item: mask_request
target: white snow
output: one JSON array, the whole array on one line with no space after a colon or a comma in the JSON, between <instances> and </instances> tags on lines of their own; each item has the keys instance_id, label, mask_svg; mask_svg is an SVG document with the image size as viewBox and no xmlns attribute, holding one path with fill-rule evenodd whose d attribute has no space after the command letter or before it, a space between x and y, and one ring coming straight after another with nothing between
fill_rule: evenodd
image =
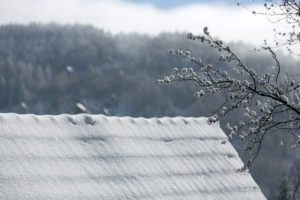
<instances>
[{"instance_id":1,"label":"white snow","mask_svg":"<svg viewBox=\"0 0 300 200\"><path fill-rule=\"evenodd\" d=\"M89 112L87 108L81 103L77 102L76 105L77 108L83 112L88 113Z\"/></svg>"},{"instance_id":2,"label":"white snow","mask_svg":"<svg viewBox=\"0 0 300 200\"><path fill-rule=\"evenodd\" d=\"M84 114L76 115L40 116L34 115L0 114L0 199L20 199L24 200L41 199L47 200L52 199L99 199L103 200L126 199L170 199L174 200L193 199L217 200L221 199L240 200L251 199L255 200L266 199L249 173L236 171L243 165L240 159L230 143L220 144L227 138L219 127L218 123L209 125L206 118L155 118L107 117L103 115L88 115Z\"/></svg>"}]
</instances>

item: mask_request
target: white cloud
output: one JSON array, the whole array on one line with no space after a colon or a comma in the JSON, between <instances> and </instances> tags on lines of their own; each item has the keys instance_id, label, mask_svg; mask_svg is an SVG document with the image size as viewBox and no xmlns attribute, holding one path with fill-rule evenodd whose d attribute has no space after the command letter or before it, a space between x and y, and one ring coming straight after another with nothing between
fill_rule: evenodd
<instances>
[{"instance_id":1,"label":"white cloud","mask_svg":"<svg viewBox=\"0 0 300 200\"><path fill-rule=\"evenodd\" d=\"M148 4L138 4L130 3L119 0L0 0L0 24L39 22L45 23L49 22L66 23L74 23L91 24L99 28L115 33L123 32L124 33L135 32L155 35L161 32L172 32L176 31L180 32L184 31L186 32L201 33L204 26L208 26L210 31L215 35L226 41L236 41L240 40L258 45L266 38L272 39L272 30L274 24L270 24L264 16L254 16L247 11L241 8L222 5L198 4L167 10L160 10Z\"/></svg>"}]
</instances>

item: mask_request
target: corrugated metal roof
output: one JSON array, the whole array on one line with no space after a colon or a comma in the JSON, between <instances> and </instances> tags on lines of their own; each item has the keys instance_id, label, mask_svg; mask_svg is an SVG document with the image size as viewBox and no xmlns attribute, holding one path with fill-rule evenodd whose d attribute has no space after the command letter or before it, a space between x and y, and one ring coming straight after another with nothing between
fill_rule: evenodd
<instances>
[{"instance_id":1,"label":"corrugated metal roof","mask_svg":"<svg viewBox=\"0 0 300 200\"><path fill-rule=\"evenodd\" d=\"M238 155L230 143L220 144L227 137L217 124L208 125L206 118L154 118L108 117L101 115L74 115L42 116L32 115L0 114L0 199L57 199L99 199L104 200L127 199L168 199L177 200L194 199L217 200L221 199L240 200L261 200L265 198L249 173L237 171L243 164Z\"/></svg>"}]
</instances>

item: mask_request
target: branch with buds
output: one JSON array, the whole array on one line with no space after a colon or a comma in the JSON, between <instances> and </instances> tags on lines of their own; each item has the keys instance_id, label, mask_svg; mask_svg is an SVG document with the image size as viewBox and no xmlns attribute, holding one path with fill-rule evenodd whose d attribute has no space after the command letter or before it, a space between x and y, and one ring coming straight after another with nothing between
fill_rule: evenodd
<instances>
[{"instance_id":1,"label":"branch with buds","mask_svg":"<svg viewBox=\"0 0 300 200\"><path fill-rule=\"evenodd\" d=\"M273 49L276 48L281 48L283 47L290 53L297 56L300 56L300 54L296 52L294 47L296 47L299 45L300 41L300 2L295 0L284 0L278 1L270 0L272 1L266 0L267 1L263 4L264 8L262 11L253 10L239 2L236 2L238 6L242 7L250 12L255 15L261 15L266 16L269 22L274 24L279 23L283 23L287 29L279 30L275 28L273 29L274 33L274 44L271 45L267 44L267 40L265 40L265 46L268 46ZM259 51L264 49L255 49Z\"/></svg>"},{"instance_id":2,"label":"branch with buds","mask_svg":"<svg viewBox=\"0 0 300 200\"><path fill-rule=\"evenodd\" d=\"M187 39L192 40L197 40L215 49L219 52L219 61L222 63L227 63L231 65L233 74L229 73L221 68L213 65L202 62L201 58L194 57L190 52L177 49L168 50L171 55L182 56L198 66L196 70L193 68L183 68L179 69L175 67L172 74L157 81L163 84L170 84L176 81L185 81L194 82L200 89L194 93L194 97L201 98L206 95L213 95L222 92L227 94L225 104L219 109L217 114L209 118L209 123L213 123L232 113L237 110L243 111L244 120L236 124L226 124L229 131L229 138L236 137L245 142L244 150L249 152L250 157L241 170L247 170L257 157L260 151L265 136L278 131L286 130L296 137L291 147L293 149L300 147L300 83L294 80L282 80L280 63L272 49L267 47L264 49L269 51L275 63L275 67L271 68L269 73L259 74L252 68L246 65L231 48L227 46L220 40L216 40L212 38L206 26L203 30L204 35L195 35L191 33L187 33Z\"/></svg>"}]
</instances>

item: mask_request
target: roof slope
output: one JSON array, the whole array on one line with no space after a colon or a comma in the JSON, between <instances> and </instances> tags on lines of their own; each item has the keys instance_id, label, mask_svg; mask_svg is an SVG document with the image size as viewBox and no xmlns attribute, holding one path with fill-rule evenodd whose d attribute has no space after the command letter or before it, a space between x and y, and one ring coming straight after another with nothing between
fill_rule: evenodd
<instances>
[{"instance_id":1,"label":"roof slope","mask_svg":"<svg viewBox=\"0 0 300 200\"><path fill-rule=\"evenodd\" d=\"M32 115L0 114L0 199L46 199L64 200L69 199L98 199L105 200L128 199L170 199L175 200L194 199L217 200L221 199L240 200L260 200L265 198L249 173L241 173L236 170L243 165L237 153L229 143L220 144L226 137L220 128L218 124L208 125L206 118L153 118L149 119L124 117L106 117L102 115L76 115L40 116Z\"/></svg>"}]
</instances>

